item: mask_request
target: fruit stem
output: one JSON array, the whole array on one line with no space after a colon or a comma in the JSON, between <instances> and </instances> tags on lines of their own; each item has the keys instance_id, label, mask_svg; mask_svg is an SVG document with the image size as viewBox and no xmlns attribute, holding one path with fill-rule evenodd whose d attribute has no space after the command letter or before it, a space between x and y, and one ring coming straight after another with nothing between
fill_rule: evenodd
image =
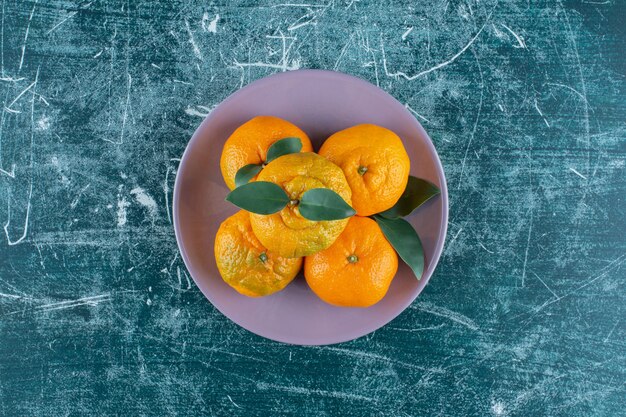
<instances>
[{"instance_id":1,"label":"fruit stem","mask_svg":"<svg viewBox=\"0 0 626 417\"><path fill-rule=\"evenodd\" d=\"M348 262L352 263L356 263L358 261L358 257L355 255L353 254L347 257Z\"/></svg>"},{"instance_id":2,"label":"fruit stem","mask_svg":"<svg viewBox=\"0 0 626 417\"><path fill-rule=\"evenodd\" d=\"M290 200L289 205L291 207L293 207L299 204L299 200L295 199L294 200Z\"/></svg>"},{"instance_id":3,"label":"fruit stem","mask_svg":"<svg viewBox=\"0 0 626 417\"><path fill-rule=\"evenodd\" d=\"M259 258L264 264L268 259L268 258L265 252L264 252L260 254Z\"/></svg>"},{"instance_id":4,"label":"fruit stem","mask_svg":"<svg viewBox=\"0 0 626 417\"><path fill-rule=\"evenodd\" d=\"M357 169L358 174L362 176L363 175L368 171L368 168L364 166L359 166L358 171Z\"/></svg>"}]
</instances>

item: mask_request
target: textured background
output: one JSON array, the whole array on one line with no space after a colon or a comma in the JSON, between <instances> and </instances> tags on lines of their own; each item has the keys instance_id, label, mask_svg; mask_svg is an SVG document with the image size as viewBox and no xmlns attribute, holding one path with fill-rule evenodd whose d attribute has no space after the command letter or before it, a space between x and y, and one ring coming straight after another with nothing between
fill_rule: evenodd
<instances>
[{"instance_id":1,"label":"textured background","mask_svg":"<svg viewBox=\"0 0 626 417\"><path fill-rule=\"evenodd\" d=\"M118 1L2 0L0 158L0 402L0 415L213 415L539 415L625 415L626 377L626 236L625 9L622 0L546 1L358 1L295 2L207 1ZM245 84L275 72L302 68L335 69L370 80L405 103L430 133L446 169L451 197L451 220L444 255L429 285L413 305L389 325L357 341L329 347L294 347L262 339L234 325L207 302L191 280L178 254L171 223L172 190L179 159L192 132L216 104Z\"/></svg>"}]
</instances>

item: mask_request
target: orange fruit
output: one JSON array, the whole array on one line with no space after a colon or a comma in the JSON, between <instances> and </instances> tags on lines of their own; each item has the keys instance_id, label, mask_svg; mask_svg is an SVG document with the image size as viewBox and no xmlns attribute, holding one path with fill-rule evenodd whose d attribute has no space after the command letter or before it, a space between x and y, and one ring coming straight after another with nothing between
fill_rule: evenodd
<instances>
[{"instance_id":1,"label":"orange fruit","mask_svg":"<svg viewBox=\"0 0 626 417\"><path fill-rule=\"evenodd\" d=\"M256 116L236 129L227 140L224 145L220 161L220 167L225 183L231 190L235 188L235 176L238 170L247 164L265 164L268 148L275 142L286 137L299 137L302 143L302 152L309 152L313 150L310 140L304 131L288 121L272 116Z\"/></svg>"},{"instance_id":2,"label":"orange fruit","mask_svg":"<svg viewBox=\"0 0 626 417\"><path fill-rule=\"evenodd\" d=\"M214 247L215 260L219 271L224 281L240 293L244 295L253 297L269 295L285 288L294 278L300 270L302 263L302 258L284 258L268 250L261 244L252 231L249 212L241 210L224 221L220 226L216 235Z\"/></svg>"},{"instance_id":3,"label":"orange fruit","mask_svg":"<svg viewBox=\"0 0 626 417\"><path fill-rule=\"evenodd\" d=\"M368 307L378 302L385 296L398 268L398 256L383 234L376 222L370 218L354 216L350 219L348 225L340 236L328 249L306 257L304 263L304 273L307 283L316 295L329 304L345 307Z\"/></svg>"},{"instance_id":4,"label":"orange fruit","mask_svg":"<svg viewBox=\"0 0 626 417\"><path fill-rule=\"evenodd\" d=\"M400 138L393 132L385 128L370 124L361 124L340 131L330 136L324 143L319 151L320 155L325 157L337 165L343 170L352 191L352 206L359 216L369 216L391 208L398 200L403 193L407 184L410 168L410 160Z\"/></svg>"},{"instance_id":5,"label":"orange fruit","mask_svg":"<svg viewBox=\"0 0 626 417\"><path fill-rule=\"evenodd\" d=\"M265 247L281 256L289 258L309 255L329 247L341 233L347 224L348 219L328 221L312 221L301 216L298 206L289 204L279 212L270 215L250 214L250 219L254 233ZM314 153L295 153L282 156L269 163L259 174L257 180L275 183L282 187L292 201L298 201L306 191L316 188L327 188L337 192L349 205L351 201L351 192L345 177L341 169L326 159Z\"/></svg>"}]
</instances>

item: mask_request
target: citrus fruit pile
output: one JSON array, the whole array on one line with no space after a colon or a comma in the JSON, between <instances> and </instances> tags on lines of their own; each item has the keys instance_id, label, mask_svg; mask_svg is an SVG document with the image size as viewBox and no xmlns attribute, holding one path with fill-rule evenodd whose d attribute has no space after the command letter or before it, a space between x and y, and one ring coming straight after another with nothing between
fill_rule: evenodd
<instances>
[{"instance_id":1,"label":"citrus fruit pile","mask_svg":"<svg viewBox=\"0 0 626 417\"><path fill-rule=\"evenodd\" d=\"M222 223L215 237L214 251L218 269L224 281L241 294L252 297L266 296L282 290L294 279L304 264L304 276L311 290L324 301L335 306L352 307L368 307L378 302L385 296L398 268L398 255L412 270L419 280L423 271L424 262L421 241L413 228L404 218L440 191L430 182L409 175L410 161L401 139L391 130L371 124L353 126L330 135L316 154L306 133L288 121L273 116L257 116L237 128L227 140L222 151L220 166L225 183L231 191L225 199L242 209Z\"/></svg>"}]
</instances>

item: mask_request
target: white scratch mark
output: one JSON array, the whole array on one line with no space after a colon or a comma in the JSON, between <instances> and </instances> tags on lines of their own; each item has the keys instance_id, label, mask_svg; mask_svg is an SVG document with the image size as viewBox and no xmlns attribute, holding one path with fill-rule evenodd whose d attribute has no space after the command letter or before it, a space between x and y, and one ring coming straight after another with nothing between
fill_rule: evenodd
<instances>
[{"instance_id":1,"label":"white scratch mark","mask_svg":"<svg viewBox=\"0 0 626 417\"><path fill-rule=\"evenodd\" d=\"M557 298L558 298L558 296L537 274L531 271L531 272L546 288L547 289Z\"/></svg>"},{"instance_id":2,"label":"white scratch mark","mask_svg":"<svg viewBox=\"0 0 626 417\"><path fill-rule=\"evenodd\" d=\"M149 213L153 218L157 216L158 212L158 207L156 202L153 197L146 193L144 189L140 187L136 187L130 191L130 194L135 196L136 201L147 209Z\"/></svg>"},{"instance_id":3,"label":"white scratch mark","mask_svg":"<svg viewBox=\"0 0 626 417\"><path fill-rule=\"evenodd\" d=\"M21 77L17 78L8 76L2 76L1 78L0 76L0 81L11 82L17 82L21 81L25 79L25 77Z\"/></svg>"},{"instance_id":4,"label":"white scratch mark","mask_svg":"<svg viewBox=\"0 0 626 417\"><path fill-rule=\"evenodd\" d=\"M193 51L195 56L202 61L204 61L202 54L196 43L188 21L186 19L185 22L186 27L189 37L189 41L192 46Z\"/></svg>"},{"instance_id":5,"label":"white scratch mark","mask_svg":"<svg viewBox=\"0 0 626 417\"><path fill-rule=\"evenodd\" d=\"M495 252L491 251L484 246L482 242L479 242L479 244L483 249L489 253L493 254Z\"/></svg>"},{"instance_id":6,"label":"white scratch mark","mask_svg":"<svg viewBox=\"0 0 626 417\"><path fill-rule=\"evenodd\" d=\"M173 79L174 84L175 83L178 83L186 85L192 86L195 84L188 82L176 79Z\"/></svg>"},{"instance_id":7,"label":"white scratch mark","mask_svg":"<svg viewBox=\"0 0 626 417\"><path fill-rule=\"evenodd\" d=\"M236 407L240 409L242 408L242 407L235 403L232 399L230 395L227 395L227 397L232 404Z\"/></svg>"},{"instance_id":8,"label":"white scratch mark","mask_svg":"<svg viewBox=\"0 0 626 417\"><path fill-rule=\"evenodd\" d=\"M70 205L70 206L73 210L77 205L80 199L80 198L83 194L90 186L92 184L87 184L86 186L82 188L77 196L72 202Z\"/></svg>"},{"instance_id":9,"label":"white scratch mark","mask_svg":"<svg viewBox=\"0 0 626 417\"><path fill-rule=\"evenodd\" d=\"M35 131L34 124L34 112L35 90L34 88L31 103L31 124L30 147L30 164L29 164L31 172L30 178L29 191L27 199L26 212L22 235L17 240L13 241L10 239L8 228L11 221L11 204L10 193L7 201L8 206L7 213L7 221L4 226L4 229L8 245L11 246L18 244L26 238L28 232L33 186L34 175L33 171L34 132ZM40 68L38 67L34 83L36 85L38 81L39 72Z\"/></svg>"},{"instance_id":10,"label":"white scratch mark","mask_svg":"<svg viewBox=\"0 0 626 417\"><path fill-rule=\"evenodd\" d=\"M353 350L343 348L329 347L322 347L321 350L334 352L344 354L352 357L356 356L368 359L369 360L374 360L386 362L396 364L406 368L417 369L424 371L428 371L434 373L445 373L445 371L439 368L428 368L390 358L389 357L372 353L363 351Z\"/></svg>"},{"instance_id":11,"label":"white scratch mark","mask_svg":"<svg viewBox=\"0 0 626 417\"><path fill-rule=\"evenodd\" d=\"M63 19L54 26L49 30L44 34L47 35L48 35L58 28L60 26L71 18L75 16L78 12L79 11L75 11L71 13L70 13Z\"/></svg>"},{"instance_id":12,"label":"white scratch mark","mask_svg":"<svg viewBox=\"0 0 626 417\"><path fill-rule=\"evenodd\" d=\"M15 178L15 174L16 164L12 164L11 170L10 172L0 168L0 173L4 174L10 177L11 178Z\"/></svg>"},{"instance_id":13,"label":"white scratch mark","mask_svg":"<svg viewBox=\"0 0 626 417\"><path fill-rule=\"evenodd\" d=\"M527 48L525 43L524 39L517 34L511 29L507 26L503 24L501 24L501 26L508 30L515 38L517 40L518 44L519 45L513 47L517 48Z\"/></svg>"},{"instance_id":14,"label":"white scratch mark","mask_svg":"<svg viewBox=\"0 0 626 417\"><path fill-rule=\"evenodd\" d=\"M289 31L293 31L310 24L315 22L317 17L315 13L311 12L310 12L298 18L295 22L294 22L286 29ZM310 18L311 19L307 20L306 19L310 17Z\"/></svg>"},{"instance_id":15,"label":"white scratch mark","mask_svg":"<svg viewBox=\"0 0 626 417\"><path fill-rule=\"evenodd\" d=\"M457 238L460 234L462 232L463 228L460 228L457 232L452 238L448 244L449 247Z\"/></svg>"},{"instance_id":16,"label":"white scratch mark","mask_svg":"<svg viewBox=\"0 0 626 417\"><path fill-rule=\"evenodd\" d=\"M590 277L583 279L583 281L589 280L588 282L565 294L557 298L546 302L540 306L534 309L535 314L548 306L560 301L565 298L573 294L577 293L581 290L589 286L608 275L608 273L618 268L623 264L626 259L626 254L623 254L611 262L601 270L599 274L592 278Z\"/></svg>"},{"instance_id":17,"label":"white scratch mark","mask_svg":"<svg viewBox=\"0 0 626 417\"><path fill-rule=\"evenodd\" d=\"M186 289L188 290L192 288L191 282L189 277L187 273L183 270L183 275L185 276L187 283L187 287Z\"/></svg>"},{"instance_id":18,"label":"white scratch mark","mask_svg":"<svg viewBox=\"0 0 626 417\"><path fill-rule=\"evenodd\" d=\"M522 282L521 286L524 287L525 285L526 270L528 259L528 255L530 244L532 230L533 226L534 212L531 206L531 212L529 228L528 230L527 245L526 245L524 261L522 275Z\"/></svg>"},{"instance_id":19,"label":"white scratch mark","mask_svg":"<svg viewBox=\"0 0 626 417\"><path fill-rule=\"evenodd\" d=\"M163 185L163 190L165 199L166 207L166 211L167 217L169 222L172 223L171 212L170 214L169 194L170 190L169 183L169 175L173 168L168 164Z\"/></svg>"},{"instance_id":20,"label":"white scratch mark","mask_svg":"<svg viewBox=\"0 0 626 417\"><path fill-rule=\"evenodd\" d=\"M192 116L196 116L204 118L212 111L215 106L214 106L210 108L203 106L196 106L196 108L190 106L189 105L185 111L185 113ZM201 111L197 109L205 110Z\"/></svg>"},{"instance_id":21,"label":"white scratch mark","mask_svg":"<svg viewBox=\"0 0 626 417\"><path fill-rule=\"evenodd\" d=\"M131 91L132 79L130 73L127 73L127 93L125 106L123 115L122 122L120 137L119 141L114 141L105 137L102 139L113 144L117 145L121 145L123 142L128 115L128 111L130 104L130 95Z\"/></svg>"},{"instance_id":22,"label":"white scratch mark","mask_svg":"<svg viewBox=\"0 0 626 417\"><path fill-rule=\"evenodd\" d=\"M21 97L33 87L37 84L37 80L34 81L34 82L29 85L17 95L14 99L9 105L5 107L5 111L6 110L10 112L16 112L20 112L12 109L11 110L11 106L17 102Z\"/></svg>"},{"instance_id":23,"label":"white scratch mark","mask_svg":"<svg viewBox=\"0 0 626 417\"><path fill-rule=\"evenodd\" d=\"M243 80L244 68L251 67L278 69L284 72L291 71L299 69L301 65L299 60L295 60L291 61L291 65L289 65L289 52L295 41L296 37L287 37L279 30L280 36L266 36L269 38L279 38L282 42L282 56L278 64L272 64L264 62L239 62L234 59L233 65L241 70L242 74L242 78L241 81L243 86ZM287 39L293 39L288 49L286 45Z\"/></svg>"},{"instance_id":24,"label":"white scratch mark","mask_svg":"<svg viewBox=\"0 0 626 417\"><path fill-rule=\"evenodd\" d=\"M0 291L0 297L15 299L21 299L24 297L20 296L11 294L1 293Z\"/></svg>"},{"instance_id":25,"label":"white scratch mark","mask_svg":"<svg viewBox=\"0 0 626 417\"><path fill-rule=\"evenodd\" d=\"M537 100L535 98L534 103L535 108L539 114L543 119L543 120L547 127L550 127L550 125L540 109L539 109Z\"/></svg>"},{"instance_id":26,"label":"white scratch mark","mask_svg":"<svg viewBox=\"0 0 626 417\"><path fill-rule=\"evenodd\" d=\"M151 66L160 70L162 70L162 68L156 64L152 63L151 62Z\"/></svg>"},{"instance_id":27,"label":"white scratch mark","mask_svg":"<svg viewBox=\"0 0 626 417\"><path fill-rule=\"evenodd\" d=\"M277 390L307 396L314 395L344 400L354 400L370 402L377 402L373 398L355 394L336 391L330 391L311 388L311 389L302 387L292 386L288 386L273 384L262 382L257 382L257 389L265 391L270 390Z\"/></svg>"},{"instance_id":28,"label":"white scratch mark","mask_svg":"<svg viewBox=\"0 0 626 417\"><path fill-rule=\"evenodd\" d=\"M283 71L289 71L296 70L300 68L300 64L296 62L290 66L286 66L282 65L265 63L261 62L254 62L240 63L235 60L234 62L234 66L242 68L247 67L261 67L275 69L279 69Z\"/></svg>"},{"instance_id":29,"label":"white scratch mark","mask_svg":"<svg viewBox=\"0 0 626 417\"><path fill-rule=\"evenodd\" d=\"M209 23L209 19L208 12L203 13L202 23L202 27L206 32L213 33L217 33L217 25L221 15L217 14Z\"/></svg>"},{"instance_id":30,"label":"white scratch mark","mask_svg":"<svg viewBox=\"0 0 626 417\"><path fill-rule=\"evenodd\" d=\"M587 180L587 177L582 174L575 169L571 167L569 167L569 170L578 176L586 180Z\"/></svg>"},{"instance_id":31,"label":"white scratch mark","mask_svg":"<svg viewBox=\"0 0 626 417\"><path fill-rule=\"evenodd\" d=\"M567 89L573 92L579 96L585 103L587 103L587 99L585 95L584 95L580 92L572 87L567 85L556 83L546 83L546 85L550 85L559 87Z\"/></svg>"},{"instance_id":32,"label":"white scratch mark","mask_svg":"<svg viewBox=\"0 0 626 417\"><path fill-rule=\"evenodd\" d=\"M461 50L447 60L411 76L410 76L405 73L400 71L393 73L388 72L387 63L384 47L381 40L381 47L383 58L383 66L386 76L395 78L402 77L409 81L411 81L444 67L452 63L468 49L476 40L480 35L490 19L495 7L495 5L485 20L485 22L479 30Z\"/></svg>"},{"instance_id":33,"label":"white scratch mark","mask_svg":"<svg viewBox=\"0 0 626 417\"><path fill-rule=\"evenodd\" d=\"M577 43L570 22L568 15L561 1L557 0L565 16L565 19L573 46L574 51L574 55L576 59L582 92L582 96L584 100L584 121L587 150L587 170L589 170L590 159L591 155L591 145L590 128L589 109L590 107L587 98L587 92L586 83L580 59Z\"/></svg>"},{"instance_id":34,"label":"white scratch mark","mask_svg":"<svg viewBox=\"0 0 626 417\"><path fill-rule=\"evenodd\" d=\"M327 5L314 4L300 3L282 3L284 4L279 4L270 6L271 8L284 7L291 7L310 8L318 8L327 7Z\"/></svg>"},{"instance_id":35,"label":"white scratch mark","mask_svg":"<svg viewBox=\"0 0 626 417\"><path fill-rule=\"evenodd\" d=\"M46 304L38 306L34 309L42 311L50 311L63 309L72 308L84 305L95 306L102 302L110 300L111 293L106 293L100 295L80 298L78 299Z\"/></svg>"},{"instance_id":36,"label":"white scratch mark","mask_svg":"<svg viewBox=\"0 0 626 417\"><path fill-rule=\"evenodd\" d=\"M18 73L22 69L27 41L29 33L30 27L34 13L38 0L34 0L33 7L30 14L27 26L25 33L23 44L21 51L21 55L20 62L18 69Z\"/></svg>"},{"instance_id":37,"label":"white scratch mark","mask_svg":"<svg viewBox=\"0 0 626 417\"><path fill-rule=\"evenodd\" d=\"M339 65L348 48L352 42L355 32L353 32L348 39L348 40L342 49L335 63L334 68L335 72L339 67Z\"/></svg>"},{"instance_id":38,"label":"white scratch mark","mask_svg":"<svg viewBox=\"0 0 626 417\"><path fill-rule=\"evenodd\" d=\"M607 343L609 340L614 331L617 327L621 320L622 319L618 319L615 324L610 331L604 340L603 343Z\"/></svg>"},{"instance_id":39,"label":"white scratch mark","mask_svg":"<svg viewBox=\"0 0 626 417\"><path fill-rule=\"evenodd\" d=\"M2 76L2 80L4 81L4 32L5 10L5 0L3 0L2 3L2 14L0 26L0 73Z\"/></svg>"},{"instance_id":40,"label":"white scratch mark","mask_svg":"<svg viewBox=\"0 0 626 417\"><path fill-rule=\"evenodd\" d=\"M534 105L536 109L539 114L539 115L543 117L543 114L540 109L539 109L537 100L535 99L534 101Z\"/></svg>"},{"instance_id":41,"label":"white scratch mark","mask_svg":"<svg viewBox=\"0 0 626 417\"><path fill-rule=\"evenodd\" d=\"M403 41L406 40L407 36L413 31L414 27L411 26L411 27L406 30L401 37L401 38Z\"/></svg>"},{"instance_id":42,"label":"white scratch mark","mask_svg":"<svg viewBox=\"0 0 626 417\"><path fill-rule=\"evenodd\" d=\"M413 109L408 103L405 103L405 108L418 117L426 122L431 123L431 121L426 118Z\"/></svg>"},{"instance_id":43,"label":"white scratch mark","mask_svg":"<svg viewBox=\"0 0 626 417\"><path fill-rule=\"evenodd\" d=\"M101 49L100 51L93 56L93 58L98 58L103 53L104 49Z\"/></svg>"},{"instance_id":44,"label":"white scratch mark","mask_svg":"<svg viewBox=\"0 0 626 417\"><path fill-rule=\"evenodd\" d=\"M418 310L451 320L464 326L470 329L475 331L479 330L479 327L473 320L466 316L443 307L437 306L427 302L417 303L416 307Z\"/></svg>"},{"instance_id":45,"label":"white scratch mark","mask_svg":"<svg viewBox=\"0 0 626 417\"><path fill-rule=\"evenodd\" d=\"M476 133L477 128L482 109L483 104L484 90L484 80L481 66L477 56L475 52L473 51L474 56L478 67L481 81L480 98L477 114L471 135L468 142L462 162L459 177L459 181L457 189L460 189L463 179L464 169L466 162L468 153Z\"/></svg>"},{"instance_id":46,"label":"white scratch mark","mask_svg":"<svg viewBox=\"0 0 626 417\"><path fill-rule=\"evenodd\" d=\"M389 327L385 327L390 330L400 331L407 332L418 332L430 330L434 330L439 329L445 326L445 324L439 324L441 325L412 329L408 329Z\"/></svg>"}]
</instances>

